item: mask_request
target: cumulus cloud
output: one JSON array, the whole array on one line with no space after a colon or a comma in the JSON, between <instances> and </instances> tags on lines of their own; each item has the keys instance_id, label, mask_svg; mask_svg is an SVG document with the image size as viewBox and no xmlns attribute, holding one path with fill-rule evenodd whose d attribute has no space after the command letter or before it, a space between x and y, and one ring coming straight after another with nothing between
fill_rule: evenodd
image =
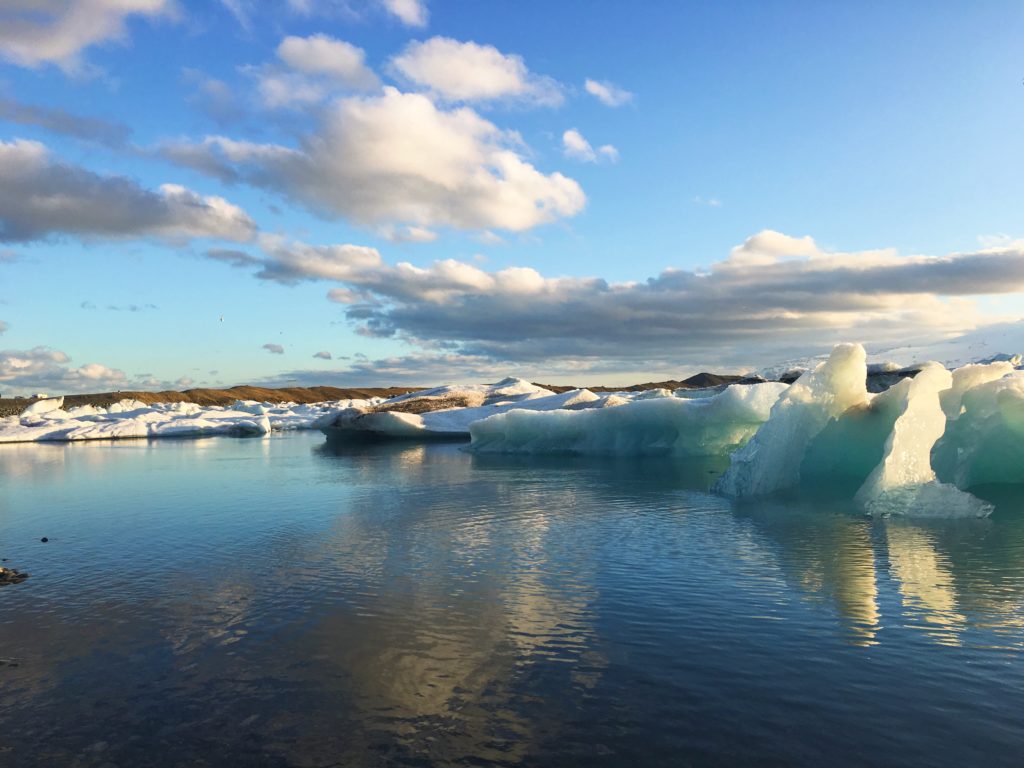
<instances>
[{"instance_id":1,"label":"cumulus cloud","mask_svg":"<svg viewBox=\"0 0 1024 768\"><path fill-rule=\"evenodd\" d=\"M70 358L65 352L45 347L36 347L28 350L0 350L0 383L5 389L23 392L44 391L52 394L120 389L124 388L129 380L123 371L92 362L77 368L69 366Z\"/></svg>"},{"instance_id":2,"label":"cumulus cloud","mask_svg":"<svg viewBox=\"0 0 1024 768\"><path fill-rule=\"evenodd\" d=\"M576 128L565 131L563 135L563 152L567 157L581 161L594 163L601 159L615 163L619 158L618 150L613 145L604 145L595 150L591 145Z\"/></svg>"},{"instance_id":3,"label":"cumulus cloud","mask_svg":"<svg viewBox=\"0 0 1024 768\"><path fill-rule=\"evenodd\" d=\"M330 360L332 359L332 354L328 351L319 351L312 356L317 359Z\"/></svg>"},{"instance_id":4,"label":"cumulus cloud","mask_svg":"<svg viewBox=\"0 0 1024 768\"><path fill-rule=\"evenodd\" d=\"M113 176L102 176L80 167L66 164L54 159L44 145L34 141L16 140L10 143L0 142L0 242L24 242L56 235L88 237L133 238L139 237L192 238L208 237L235 240L249 240L255 232L256 226L244 211L220 197L205 197L178 185L164 184L155 191L146 189L131 179Z\"/></svg>"},{"instance_id":5,"label":"cumulus cloud","mask_svg":"<svg viewBox=\"0 0 1024 768\"><path fill-rule=\"evenodd\" d=\"M520 56L502 53L493 46L459 41L444 37L435 37L425 41L410 43L403 52L392 58L391 66L403 78L442 99L455 102L513 100L547 106L559 106L564 99L561 89L554 80L531 73Z\"/></svg>"},{"instance_id":6,"label":"cumulus cloud","mask_svg":"<svg viewBox=\"0 0 1024 768\"><path fill-rule=\"evenodd\" d=\"M325 100L339 90L370 90L380 85L377 77L365 64L365 52L354 45L322 34L318 34L306 38L294 36L285 37L277 48L277 55L281 63L245 68L246 72L257 79L260 96L265 106L272 108L315 103Z\"/></svg>"},{"instance_id":7,"label":"cumulus cloud","mask_svg":"<svg viewBox=\"0 0 1024 768\"><path fill-rule=\"evenodd\" d=\"M317 246L266 237L260 239L265 259L256 276L285 283L317 279L342 283L328 293L363 336L399 338L435 352L495 361L496 369L509 364L541 364L566 370L594 370L689 363L760 364L848 339L879 343L963 332L985 321L969 296L1024 292L1024 248L995 249L944 256L902 256L891 250L846 253L823 250L811 239L764 230L734 248L725 259L700 270L669 269L640 283L610 283L598 277L545 277L532 268L517 267L492 271L448 258L425 268L406 263L387 264L375 250L350 246Z\"/></svg>"},{"instance_id":8,"label":"cumulus cloud","mask_svg":"<svg viewBox=\"0 0 1024 768\"><path fill-rule=\"evenodd\" d=\"M519 232L581 211L587 199L577 182L559 173L544 174L524 159L518 135L502 130L467 107L443 110L422 94L408 94L387 86L379 96L339 98L326 112L318 131L303 137L298 148L238 141L216 135L199 142L175 142L162 147L167 158L229 182L242 182L279 192L327 219L345 218L365 226L392 224L420 227L450 226L461 229L503 229Z\"/></svg>"},{"instance_id":9,"label":"cumulus cloud","mask_svg":"<svg viewBox=\"0 0 1024 768\"><path fill-rule=\"evenodd\" d=\"M266 350L272 354L280 355L284 354L284 348L282 345L274 343L267 343L262 345L262 349Z\"/></svg>"},{"instance_id":10,"label":"cumulus cloud","mask_svg":"<svg viewBox=\"0 0 1024 768\"><path fill-rule=\"evenodd\" d=\"M97 363L89 363L76 367L71 364L71 358L65 352L47 347L38 346L27 350L0 350L0 386L6 394L45 392L52 395L114 391L150 390L167 389L190 384L191 380L184 378L173 381L157 379L149 374L135 374L130 376L122 370Z\"/></svg>"},{"instance_id":11,"label":"cumulus cloud","mask_svg":"<svg viewBox=\"0 0 1024 768\"><path fill-rule=\"evenodd\" d=\"M353 88L366 89L374 87L378 84L377 76L365 65L365 51L347 42L322 34L317 34L306 38L291 36L285 37L277 48L277 54L280 59L293 69L308 74L321 75Z\"/></svg>"},{"instance_id":12,"label":"cumulus cloud","mask_svg":"<svg viewBox=\"0 0 1024 768\"><path fill-rule=\"evenodd\" d=\"M597 81L590 79L586 79L585 84L585 90L607 106L612 107L619 107L629 102L634 98L632 93L613 84L607 81Z\"/></svg>"},{"instance_id":13,"label":"cumulus cloud","mask_svg":"<svg viewBox=\"0 0 1024 768\"><path fill-rule=\"evenodd\" d=\"M118 148L126 143L130 134L130 129L125 125L96 118L76 115L59 109L21 103L0 97L0 120L23 125L37 126L53 133L59 134Z\"/></svg>"},{"instance_id":14,"label":"cumulus cloud","mask_svg":"<svg viewBox=\"0 0 1024 768\"><path fill-rule=\"evenodd\" d=\"M46 0L5 0L0 7L0 57L20 66L35 68L50 62L69 72L81 71L83 67L81 54L87 47L110 40L118 40L126 37L126 21L133 16L154 18L171 16L175 10L174 0Z\"/></svg>"},{"instance_id":15,"label":"cumulus cloud","mask_svg":"<svg viewBox=\"0 0 1024 768\"><path fill-rule=\"evenodd\" d=\"M383 6L386 11L401 21L404 25L415 27L425 27L428 20L428 11L424 0L381 0Z\"/></svg>"}]
</instances>

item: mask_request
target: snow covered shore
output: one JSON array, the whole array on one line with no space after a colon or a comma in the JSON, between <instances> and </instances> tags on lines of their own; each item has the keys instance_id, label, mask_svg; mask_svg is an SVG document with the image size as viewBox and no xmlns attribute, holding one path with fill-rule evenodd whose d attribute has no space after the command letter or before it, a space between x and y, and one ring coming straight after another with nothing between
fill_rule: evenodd
<instances>
[{"instance_id":1,"label":"snow covered shore","mask_svg":"<svg viewBox=\"0 0 1024 768\"><path fill-rule=\"evenodd\" d=\"M332 419L345 409L371 405L377 401L353 400L314 404L277 404L240 401L231 406L201 406L193 403L149 404L127 399L109 407L81 406L64 411L62 398L37 401L19 415L0 419L0 442L68 441L224 435L237 436L263 436L273 431L317 428L322 421Z\"/></svg>"}]
</instances>

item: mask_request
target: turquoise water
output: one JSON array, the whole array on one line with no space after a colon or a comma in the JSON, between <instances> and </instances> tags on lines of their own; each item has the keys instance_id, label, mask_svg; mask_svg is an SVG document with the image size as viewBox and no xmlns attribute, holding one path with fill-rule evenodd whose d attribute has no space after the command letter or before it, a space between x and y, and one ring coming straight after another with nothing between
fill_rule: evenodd
<instances>
[{"instance_id":1,"label":"turquoise water","mask_svg":"<svg viewBox=\"0 0 1024 768\"><path fill-rule=\"evenodd\" d=\"M32 576L22 584L0 587L0 766L623 765L1018 765L1024 750L1024 498L988 488L998 508L990 520L916 522L866 519L829 501L794 498L737 504L704 492L720 467L667 461L475 457L454 444L327 447L318 433L269 438L0 446L0 557Z\"/></svg>"}]
</instances>

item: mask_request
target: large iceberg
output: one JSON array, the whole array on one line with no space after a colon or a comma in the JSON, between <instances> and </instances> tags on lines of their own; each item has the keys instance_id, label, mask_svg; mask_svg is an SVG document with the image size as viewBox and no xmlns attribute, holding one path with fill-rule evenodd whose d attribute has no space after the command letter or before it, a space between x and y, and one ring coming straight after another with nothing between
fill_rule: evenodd
<instances>
[{"instance_id":1,"label":"large iceberg","mask_svg":"<svg viewBox=\"0 0 1024 768\"><path fill-rule=\"evenodd\" d=\"M843 344L836 347L828 360L816 368L801 375L778 400L772 408L770 417L749 443L733 455L729 468L715 486L715 491L734 497L762 495L797 484L800 478L800 465L809 444L824 428L828 422L854 407L865 405L868 400L866 385L866 354L861 345Z\"/></svg>"},{"instance_id":2,"label":"large iceberg","mask_svg":"<svg viewBox=\"0 0 1024 768\"><path fill-rule=\"evenodd\" d=\"M864 510L874 515L953 516L985 516L992 508L963 490L985 481L1021 482L1024 474L1005 452L1014 445L1019 459L1024 432L1024 379L1006 362L967 366L951 373L938 363L924 363L916 377L904 379L877 396L865 391L865 353L859 345L839 345L825 363L802 375L772 409L771 417L747 445L732 456L730 465L713 489L732 497L763 495L805 482L861 483L854 498ZM1001 462L993 456L978 457L995 442Z\"/></svg>"},{"instance_id":3,"label":"large iceberg","mask_svg":"<svg viewBox=\"0 0 1024 768\"><path fill-rule=\"evenodd\" d=\"M733 386L704 398L679 398L666 391L660 398L643 394L630 401L621 396L604 407L585 410L560 410L552 412L518 408L469 424L472 451L481 452L538 453L562 453L600 455L642 455L711 456L727 455L747 441L767 418L772 405L787 386L779 383L763 383L744 386Z\"/></svg>"},{"instance_id":4,"label":"large iceberg","mask_svg":"<svg viewBox=\"0 0 1024 768\"><path fill-rule=\"evenodd\" d=\"M1024 373L1014 369L1012 360L964 366L952 373L936 362L923 363L880 394L868 391L869 370L863 346L845 343L836 347L827 360L800 375L791 386L777 383L733 385L700 398L685 398L666 392L612 394L572 408L538 408L529 400L503 406L500 413L478 420L486 408L433 416L468 425L473 452L615 455L729 456L729 466L712 488L716 492L735 498L766 495L798 486L810 486L854 499L861 509L872 515L985 516L992 508L966 491L982 483L1024 483Z\"/></svg>"}]
</instances>

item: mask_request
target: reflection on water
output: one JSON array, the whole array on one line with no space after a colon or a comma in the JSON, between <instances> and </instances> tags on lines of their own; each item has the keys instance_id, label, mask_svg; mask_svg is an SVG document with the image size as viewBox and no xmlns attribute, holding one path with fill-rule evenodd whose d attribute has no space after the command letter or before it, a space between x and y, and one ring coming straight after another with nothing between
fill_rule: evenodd
<instances>
[{"instance_id":1,"label":"reflection on water","mask_svg":"<svg viewBox=\"0 0 1024 768\"><path fill-rule=\"evenodd\" d=\"M257 441L223 439L54 446L0 446L0 555L32 577L0 593L0 765L291 765L695 763L870 764L882 753L905 763L1011 765L1024 744L1018 716L1024 696L1024 506L1015 495L992 488L997 510L990 520L916 522L865 518L827 501L790 498L733 504L705 493L721 463L467 455L455 445L325 446L315 435L292 435Z\"/></svg>"}]
</instances>

